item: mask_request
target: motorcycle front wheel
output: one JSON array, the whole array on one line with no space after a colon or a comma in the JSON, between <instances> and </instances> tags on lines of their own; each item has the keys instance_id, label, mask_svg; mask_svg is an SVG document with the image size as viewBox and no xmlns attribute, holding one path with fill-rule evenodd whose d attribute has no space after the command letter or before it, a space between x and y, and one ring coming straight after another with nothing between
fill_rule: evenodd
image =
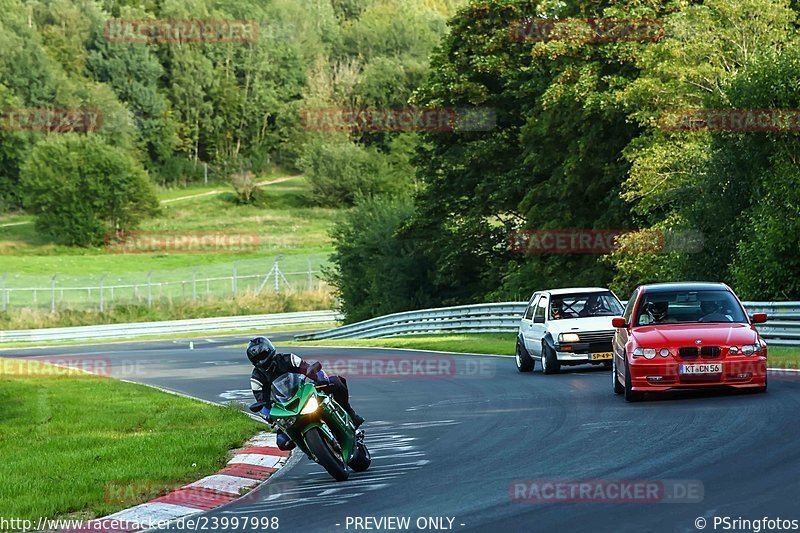
<instances>
[{"instance_id":1,"label":"motorcycle front wheel","mask_svg":"<svg viewBox=\"0 0 800 533\"><path fill-rule=\"evenodd\" d=\"M308 431L305 435L306 444L317 459L319 463L332 477L338 481L346 481L349 477L349 473L346 466L333 450L328 440L318 427Z\"/></svg>"},{"instance_id":2,"label":"motorcycle front wheel","mask_svg":"<svg viewBox=\"0 0 800 533\"><path fill-rule=\"evenodd\" d=\"M356 446L356 454L349 464L350 468L356 472L362 472L367 470L371 464L371 455L366 445L362 442L358 442Z\"/></svg>"}]
</instances>

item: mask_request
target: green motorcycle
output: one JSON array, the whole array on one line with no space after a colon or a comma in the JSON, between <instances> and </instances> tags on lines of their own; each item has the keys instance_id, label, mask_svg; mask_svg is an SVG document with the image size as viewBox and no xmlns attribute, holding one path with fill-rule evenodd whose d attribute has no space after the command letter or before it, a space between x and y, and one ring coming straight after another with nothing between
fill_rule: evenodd
<instances>
[{"instance_id":1,"label":"green motorcycle","mask_svg":"<svg viewBox=\"0 0 800 533\"><path fill-rule=\"evenodd\" d=\"M279 377L272 383L271 392L272 405L269 414L270 421L283 431L310 459L318 463L337 481L346 481L349 476L348 468L356 472L366 471L371 463L370 453L364 442L364 432L356 430L349 415L333 398L322 391L323 386L318 386L311 380L302 374L288 373ZM264 403L256 403L250 406L251 411L258 412L264 407Z\"/></svg>"}]
</instances>

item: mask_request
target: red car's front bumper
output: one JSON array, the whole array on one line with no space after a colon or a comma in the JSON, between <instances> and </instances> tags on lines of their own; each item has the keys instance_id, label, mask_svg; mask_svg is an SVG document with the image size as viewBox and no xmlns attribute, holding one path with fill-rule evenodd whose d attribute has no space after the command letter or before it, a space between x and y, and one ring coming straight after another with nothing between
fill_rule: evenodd
<instances>
[{"instance_id":1,"label":"red car's front bumper","mask_svg":"<svg viewBox=\"0 0 800 533\"><path fill-rule=\"evenodd\" d=\"M679 360L673 357L663 360L659 357L653 360L648 360L641 358L635 358L630 362L631 382L633 390L651 392L666 391L672 389L687 388L717 387L722 386L739 388L762 387L766 385L767 375L767 358L763 356L753 356L747 357L742 356L734 358L730 357L717 360ZM717 374L686 375L681 372L681 365L697 363L721 363L723 373Z\"/></svg>"}]
</instances>

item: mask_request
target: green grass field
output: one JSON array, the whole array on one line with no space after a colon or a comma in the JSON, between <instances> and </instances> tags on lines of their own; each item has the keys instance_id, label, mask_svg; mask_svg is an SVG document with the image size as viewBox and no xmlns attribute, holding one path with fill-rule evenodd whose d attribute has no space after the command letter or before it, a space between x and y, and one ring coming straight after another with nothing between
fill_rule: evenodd
<instances>
[{"instance_id":1,"label":"green grass field","mask_svg":"<svg viewBox=\"0 0 800 533\"><path fill-rule=\"evenodd\" d=\"M167 305L191 299L230 298L234 292L233 273L237 275L236 294L268 289L274 292L274 279L266 279L276 260L286 280L279 279L279 290L309 291L309 269L312 273L311 290L326 289L319 276L333 249L328 232L339 211L315 206L310 199L308 182L304 176L282 176L277 173L259 177L259 182L274 182L261 186L262 199L258 205L239 205L231 185L218 184L160 191L160 199L170 201L162 204L160 216L143 222L139 232L157 239L184 235L227 234L242 235L253 239L244 247L224 244L212 250L195 250L185 253L172 250L157 250L146 253L114 253L105 247L83 249L58 245L37 235L30 216L17 214L0 217L0 275L5 274L9 309L34 308L49 310L52 301L51 278L56 273L56 309L99 309L99 279L105 274L103 296L107 307L121 304L146 305L148 272L152 271L150 293L152 301ZM213 195L184 198L217 190Z\"/></svg>"},{"instance_id":2,"label":"green grass field","mask_svg":"<svg viewBox=\"0 0 800 533\"><path fill-rule=\"evenodd\" d=\"M69 517L79 519L101 516L155 497L162 491L177 487L215 472L226 464L229 450L238 446L264 427L233 408L216 407L142 386L75 372L27 360L0 359L0 458L0 505L5 517L36 520L40 517Z\"/></svg>"},{"instance_id":3,"label":"green grass field","mask_svg":"<svg viewBox=\"0 0 800 533\"><path fill-rule=\"evenodd\" d=\"M139 231L165 234L201 232L252 232L258 235L257 248L237 253L201 254L181 253L151 253L121 254L111 253L103 247L83 249L58 245L38 235L32 223L33 218L27 215L10 215L0 218L0 272L11 272L23 274L50 275L56 272L66 275L77 275L172 269L214 264L231 264L237 260L248 260L257 257L327 255L333 248L327 232L337 213L336 209L322 208L313 205L309 197L309 185L305 177L298 176L283 182L262 186L264 200L261 205L240 205L235 202L235 195L229 186L213 186L210 190L225 190L219 194L188 199L162 205L161 216L145 221ZM195 194L206 189L171 189L162 194L168 198Z\"/></svg>"}]
</instances>

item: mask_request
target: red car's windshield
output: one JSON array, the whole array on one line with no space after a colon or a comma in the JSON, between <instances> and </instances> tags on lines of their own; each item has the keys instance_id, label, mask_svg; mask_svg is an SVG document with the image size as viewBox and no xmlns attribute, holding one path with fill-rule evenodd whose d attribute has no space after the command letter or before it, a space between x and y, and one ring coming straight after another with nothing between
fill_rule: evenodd
<instances>
[{"instance_id":1,"label":"red car's windshield","mask_svg":"<svg viewBox=\"0 0 800 533\"><path fill-rule=\"evenodd\" d=\"M700 291L678 291L645 293L638 307L636 319L633 324L639 326L654 324L679 323L748 323L748 319L736 299L728 290L708 290Z\"/></svg>"}]
</instances>

